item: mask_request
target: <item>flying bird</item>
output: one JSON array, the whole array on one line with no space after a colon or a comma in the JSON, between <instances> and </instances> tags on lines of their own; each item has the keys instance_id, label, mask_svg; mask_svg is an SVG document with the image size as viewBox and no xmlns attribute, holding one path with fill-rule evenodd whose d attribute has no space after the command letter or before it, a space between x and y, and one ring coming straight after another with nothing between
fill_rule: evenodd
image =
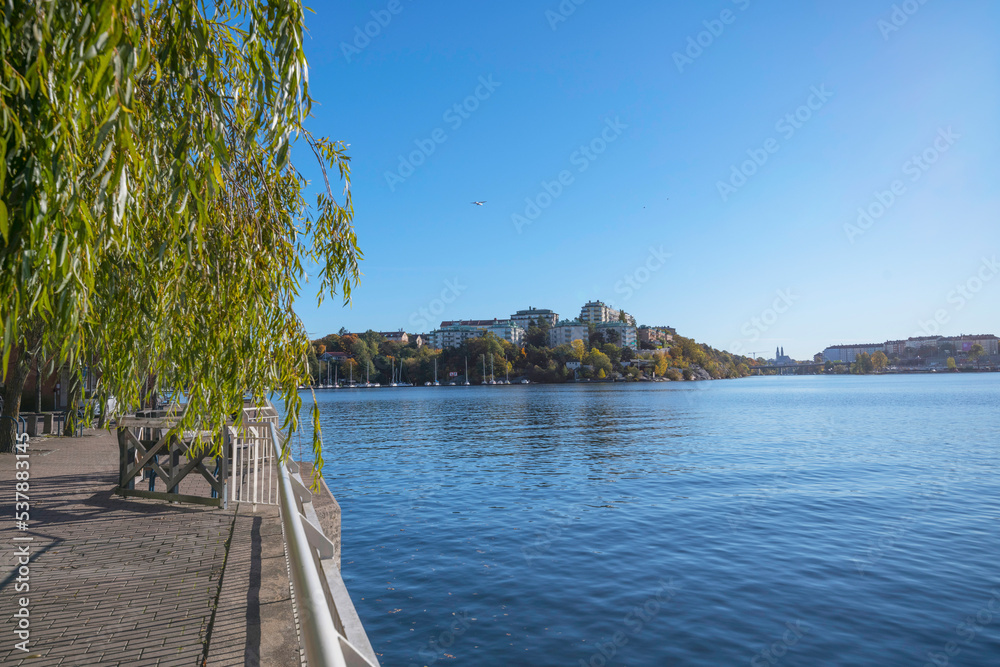
<instances>
[{"instance_id":1,"label":"flying bird","mask_svg":"<svg viewBox=\"0 0 1000 667\"><path fill-rule=\"evenodd\" d=\"M485 201L475 201L470 203L473 205L482 206L487 202Z\"/></svg>"}]
</instances>

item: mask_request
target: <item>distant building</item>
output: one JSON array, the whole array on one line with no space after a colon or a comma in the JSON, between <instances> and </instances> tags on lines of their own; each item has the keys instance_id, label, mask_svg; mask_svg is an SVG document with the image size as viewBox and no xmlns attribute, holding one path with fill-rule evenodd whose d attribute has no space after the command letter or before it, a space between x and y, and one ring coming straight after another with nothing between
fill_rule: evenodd
<instances>
[{"instance_id":1,"label":"distant building","mask_svg":"<svg viewBox=\"0 0 1000 667\"><path fill-rule=\"evenodd\" d=\"M549 347L556 347L560 345L569 344L574 340L580 340L586 343L589 337L589 330L587 325L576 320L560 322L549 330Z\"/></svg>"},{"instance_id":2,"label":"distant building","mask_svg":"<svg viewBox=\"0 0 1000 667\"><path fill-rule=\"evenodd\" d=\"M784 352L783 347L776 348L776 353L774 361L775 364L792 364L796 363L795 360L788 356Z\"/></svg>"},{"instance_id":3,"label":"distant building","mask_svg":"<svg viewBox=\"0 0 1000 667\"><path fill-rule=\"evenodd\" d=\"M509 320L492 319L494 320L477 320L443 321L440 328L431 334L431 343L437 349L444 349L448 347L457 347L470 338L481 337L488 332L502 340L506 340L515 345L522 345L525 334L525 329Z\"/></svg>"},{"instance_id":4,"label":"distant building","mask_svg":"<svg viewBox=\"0 0 1000 667\"><path fill-rule=\"evenodd\" d=\"M617 338L616 344L622 347L637 348L637 331L635 326L619 321L611 321L609 322L603 322L596 325L596 331L603 333L606 341L611 342L610 338ZM614 335L609 335L612 331Z\"/></svg>"},{"instance_id":5,"label":"distant building","mask_svg":"<svg viewBox=\"0 0 1000 667\"><path fill-rule=\"evenodd\" d=\"M854 345L843 345L828 347L823 352L823 358L828 361L837 362L853 363L862 352L871 355L879 351L885 352L885 344L856 344Z\"/></svg>"},{"instance_id":6,"label":"distant building","mask_svg":"<svg viewBox=\"0 0 1000 667\"><path fill-rule=\"evenodd\" d=\"M527 331L517 323L509 321L498 321L494 324L486 328L487 332L491 333L498 338L509 342L516 346L522 346Z\"/></svg>"},{"instance_id":7,"label":"distant building","mask_svg":"<svg viewBox=\"0 0 1000 667\"><path fill-rule=\"evenodd\" d=\"M960 335L953 337L947 337L940 339L939 344L948 343L953 344L956 352L961 353L968 353L975 344L980 344L983 348L986 355L994 356L998 354L998 337L994 335Z\"/></svg>"},{"instance_id":8,"label":"distant building","mask_svg":"<svg viewBox=\"0 0 1000 667\"><path fill-rule=\"evenodd\" d=\"M893 341L887 341L884 345L885 349L885 353L890 359L896 357L902 357L905 353L907 340L895 340Z\"/></svg>"},{"instance_id":9,"label":"distant building","mask_svg":"<svg viewBox=\"0 0 1000 667\"><path fill-rule=\"evenodd\" d=\"M935 354L942 337L940 336L922 336L920 337L911 337L906 341L904 349L917 351L923 348L932 348Z\"/></svg>"},{"instance_id":10,"label":"distant building","mask_svg":"<svg viewBox=\"0 0 1000 667\"><path fill-rule=\"evenodd\" d=\"M627 313L615 309L607 305L600 301L591 301L583 306L579 318L581 322L597 324L608 322L618 322L624 319L624 323L629 325L635 328L636 323L635 318Z\"/></svg>"},{"instance_id":11,"label":"distant building","mask_svg":"<svg viewBox=\"0 0 1000 667\"><path fill-rule=\"evenodd\" d=\"M493 319L477 320L442 321L440 326L443 328L454 326L465 326L483 329L506 320L500 320L494 317Z\"/></svg>"},{"instance_id":12,"label":"distant building","mask_svg":"<svg viewBox=\"0 0 1000 667\"><path fill-rule=\"evenodd\" d=\"M484 328L455 324L448 326L443 326L439 329L434 331L430 334L431 341L430 344L436 349L442 349L458 347L463 343L471 338L481 337L485 335L486 331Z\"/></svg>"},{"instance_id":13,"label":"distant building","mask_svg":"<svg viewBox=\"0 0 1000 667\"><path fill-rule=\"evenodd\" d=\"M409 344L410 336L401 330L396 332L380 332L381 335L389 341L405 344Z\"/></svg>"},{"instance_id":14,"label":"distant building","mask_svg":"<svg viewBox=\"0 0 1000 667\"><path fill-rule=\"evenodd\" d=\"M665 345L673 340L673 329L668 327L656 327L642 326L637 329L637 339L639 343L644 343L656 345Z\"/></svg>"},{"instance_id":15,"label":"distant building","mask_svg":"<svg viewBox=\"0 0 1000 667\"><path fill-rule=\"evenodd\" d=\"M523 328L526 329L534 323L538 323L539 325L543 322L547 322L550 327L556 325L559 320L558 314L551 310L535 309L533 306L526 310L519 310L509 318Z\"/></svg>"}]
</instances>

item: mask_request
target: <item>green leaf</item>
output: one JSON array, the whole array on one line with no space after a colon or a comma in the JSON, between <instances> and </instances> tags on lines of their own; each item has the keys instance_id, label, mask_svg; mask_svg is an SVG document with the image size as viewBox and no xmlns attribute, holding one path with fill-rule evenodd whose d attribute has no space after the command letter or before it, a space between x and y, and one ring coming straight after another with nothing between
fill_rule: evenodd
<instances>
[{"instance_id":1,"label":"green leaf","mask_svg":"<svg viewBox=\"0 0 1000 667\"><path fill-rule=\"evenodd\" d=\"M0 234L2 234L5 244L9 242L8 233L9 235L8 218L8 213L6 205L4 202L0 201Z\"/></svg>"}]
</instances>

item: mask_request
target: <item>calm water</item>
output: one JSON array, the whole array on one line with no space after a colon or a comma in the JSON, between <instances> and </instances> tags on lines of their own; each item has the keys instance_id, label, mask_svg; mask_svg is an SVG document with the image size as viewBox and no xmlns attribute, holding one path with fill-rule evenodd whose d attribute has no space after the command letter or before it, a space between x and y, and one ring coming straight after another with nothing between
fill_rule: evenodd
<instances>
[{"instance_id":1,"label":"calm water","mask_svg":"<svg viewBox=\"0 0 1000 667\"><path fill-rule=\"evenodd\" d=\"M1000 374L946 376L750 378L738 381L636 385L417 388L318 392L324 423L328 484L343 508L343 569L347 584L384 667L443 664L484 666L609 665L999 665L1000 649Z\"/></svg>"}]
</instances>

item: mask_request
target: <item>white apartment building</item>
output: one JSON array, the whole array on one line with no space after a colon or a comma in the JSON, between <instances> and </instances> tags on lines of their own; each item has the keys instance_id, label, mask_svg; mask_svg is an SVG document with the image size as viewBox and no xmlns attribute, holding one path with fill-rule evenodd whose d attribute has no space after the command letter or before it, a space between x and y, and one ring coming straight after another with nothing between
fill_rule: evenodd
<instances>
[{"instance_id":1,"label":"white apartment building","mask_svg":"<svg viewBox=\"0 0 1000 667\"><path fill-rule=\"evenodd\" d=\"M549 330L549 347L555 347L570 343L574 340L582 340L585 344L588 340L589 334L588 326L577 321L562 321Z\"/></svg>"},{"instance_id":2,"label":"white apartment building","mask_svg":"<svg viewBox=\"0 0 1000 667\"><path fill-rule=\"evenodd\" d=\"M856 344L854 345L845 345L828 347L823 352L824 360L839 362L853 363L862 352L871 355L878 351L885 351L885 344Z\"/></svg>"},{"instance_id":3,"label":"white apartment building","mask_svg":"<svg viewBox=\"0 0 1000 667\"><path fill-rule=\"evenodd\" d=\"M478 337L484 336L487 329L462 325L450 325L434 331L430 334L430 339L431 343L435 349L442 349L458 347L468 339Z\"/></svg>"},{"instance_id":4,"label":"white apartment building","mask_svg":"<svg viewBox=\"0 0 1000 667\"><path fill-rule=\"evenodd\" d=\"M617 332L618 345L622 347L637 348L637 331L635 326L618 321L603 322L596 325L596 331L605 333L605 340L609 340L608 332Z\"/></svg>"},{"instance_id":5,"label":"white apartment building","mask_svg":"<svg viewBox=\"0 0 1000 667\"><path fill-rule=\"evenodd\" d=\"M624 314L625 323L633 327L637 325L634 317L628 314L613 308L600 301L590 301L581 308L580 321L584 323L590 323L597 324L607 322L619 322Z\"/></svg>"},{"instance_id":6,"label":"white apartment building","mask_svg":"<svg viewBox=\"0 0 1000 667\"><path fill-rule=\"evenodd\" d=\"M516 346L522 345L526 334L525 328L512 321L500 321L487 327L486 331L491 333L498 338L509 342Z\"/></svg>"},{"instance_id":7,"label":"white apartment building","mask_svg":"<svg viewBox=\"0 0 1000 667\"><path fill-rule=\"evenodd\" d=\"M535 309L533 306L526 310L520 310L511 316L511 321L526 329L534 322L542 323L546 322L551 326L555 326L559 320L558 314L551 310L543 309Z\"/></svg>"}]
</instances>

